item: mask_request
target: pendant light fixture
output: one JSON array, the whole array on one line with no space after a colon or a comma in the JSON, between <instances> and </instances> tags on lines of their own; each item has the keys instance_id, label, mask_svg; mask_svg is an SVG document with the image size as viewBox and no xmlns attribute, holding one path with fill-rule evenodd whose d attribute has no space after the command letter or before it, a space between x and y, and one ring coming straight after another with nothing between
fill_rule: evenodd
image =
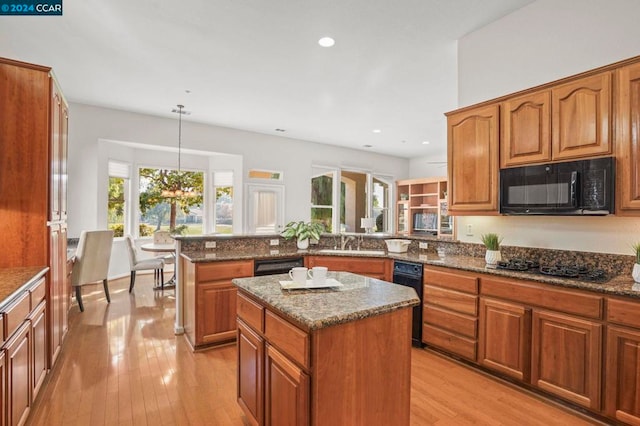
<instances>
[{"instance_id":1,"label":"pendant light fixture","mask_svg":"<svg viewBox=\"0 0 640 426\"><path fill-rule=\"evenodd\" d=\"M178 142L178 160L177 183L173 189L166 189L161 191L161 196L165 198L171 198L194 197L199 195L197 192L183 189L183 176L181 170L181 146L182 124L182 115L187 113L183 110L185 105L178 104L176 109L172 111L178 113L179 117Z\"/></svg>"}]
</instances>

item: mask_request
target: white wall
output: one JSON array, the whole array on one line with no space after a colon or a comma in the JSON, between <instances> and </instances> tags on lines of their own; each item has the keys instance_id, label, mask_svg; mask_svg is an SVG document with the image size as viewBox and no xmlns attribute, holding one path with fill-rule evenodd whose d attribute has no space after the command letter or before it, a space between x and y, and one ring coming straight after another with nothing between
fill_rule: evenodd
<instances>
[{"instance_id":1,"label":"white wall","mask_svg":"<svg viewBox=\"0 0 640 426\"><path fill-rule=\"evenodd\" d=\"M187 149L239 155L243 157L243 176L252 168L283 171L286 189L285 221L302 219L309 220L309 215L311 164L324 164L339 167L347 166L370 170L400 178L407 178L409 160L405 159L333 146L183 121L182 146ZM73 103L70 107L69 152L69 208L69 237L77 237L83 229L95 229L104 227L103 213L99 212L107 204L102 176L106 176L108 151L100 150L99 140L119 141L168 147L175 147L177 143L177 120Z\"/></svg>"},{"instance_id":2,"label":"white wall","mask_svg":"<svg viewBox=\"0 0 640 426\"><path fill-rule=\"evenodd\" d=\"M538 0L533 3L459 40L459 103L461 107L504 95L602 66L640 54L640 26L637 21L640 14L640 0ZM632 255L630 244L640 240L640 218L596 217L461 217L457 218L458 238L463 241L479 242L480 233L497 232L505 236L504 244ZM466 228L471 223L473 236L466 236Z\"/></svg>"}]
</instances>

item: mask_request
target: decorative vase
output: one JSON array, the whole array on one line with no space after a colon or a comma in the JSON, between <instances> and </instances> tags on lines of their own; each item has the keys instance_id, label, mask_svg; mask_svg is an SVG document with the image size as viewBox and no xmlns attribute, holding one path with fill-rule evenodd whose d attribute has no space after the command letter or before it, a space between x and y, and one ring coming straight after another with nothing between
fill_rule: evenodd
<instances>
[{"instance_id":1,"label":"decorative vase","mask_svg":"<svg viewBox=\"0 0 640 426\"><path fill-rule=\"evenodd\" d=\"M485 256L485 260L487 265L492 266L496 266L497 262L501 260L501 252L498 250L487 250Z\"/></svg>"},{"instance_id":2,"label":"decorative vase","mask_svg":"<svg viewBox=\"0 0 640 426\"><path fill-rule=\"evenodd\" d=\"M632 276L633 278L636 283L640 283L640 264L636 263L635 262L632 272Z\"/></svg>"},{"instance_id":3,"label":"decorative vase","mask_svg":"<svg viewBox=\"0 0 640 426\"><path fill-rule=\"evenodd\" d=\"M309 238L301 240L302 239L297 239L297 248L301 250L305 250L308 249L309 245Z\"/></svg>"}]
</instances>

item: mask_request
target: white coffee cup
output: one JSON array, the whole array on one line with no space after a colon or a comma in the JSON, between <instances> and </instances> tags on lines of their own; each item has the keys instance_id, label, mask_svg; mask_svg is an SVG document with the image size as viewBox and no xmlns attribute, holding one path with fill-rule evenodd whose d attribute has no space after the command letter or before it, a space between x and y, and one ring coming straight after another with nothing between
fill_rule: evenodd
<instances>
[{"instance_id":1,"label":"white coffee cup","mask_svg":"<svg viewBox=\"0 0 640 426\"><path fill-rule=\"evenodd\" d=\"M312 279L313 284L320 285L325 283L326 281L328 268L321 266L316 266L307 272L308 276Z\"/></svg>"},{"instance_id":2,"label":"white coffee cup","mask_svg":"<svg viewBox=\"0 0 640 426\"><path fill-rule=\"evenodd\" d=\"M294 267L289 271L289 275L293 282L297 284L306 284L307 275L308 269L305 267Z\"/></svg>"}]
</instances>

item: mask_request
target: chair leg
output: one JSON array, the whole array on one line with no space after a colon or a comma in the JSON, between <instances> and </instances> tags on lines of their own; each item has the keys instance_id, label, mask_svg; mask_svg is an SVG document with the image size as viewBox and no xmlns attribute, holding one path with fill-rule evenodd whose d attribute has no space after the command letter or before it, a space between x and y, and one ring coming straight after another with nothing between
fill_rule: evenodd
<instances>
[{"instance_id":1,"label":"chair leg","mask_svg":"<svg viewBox=\"0 0 640 426\"><path fill-rule=\"evenodd\" d=\"M129 289L129 293L131 293L134 287L136 275L136 271L134 270L135 271L131 271L130 285Z\"/></svg>"},{"instance_id":2,"label":"chair leg","mask_svg":"<svg viewBox=\"0 0 640 426\"><path fill-rule=\"evenodd\" d=\"M103 285L107 301L109 302L107 303L111 303L111 302L108 285L108 280L105 278L103 281Z\"/></svg>"},{"instance_id":3,"label":"chair leg","mask_svg":"<svg viewBox=\"0 0 640 426\"><path fill-rule=\"evenodd\" d=\"M81 291L81 286L76 286L75 289L75 293L77 302L79 306L80 311L83 312L84 312L84 308L82 300Z\"/></svg>"},{"instance_id":4,"label":"chair leg","mask_svg":"<svg viewBox=\"0 0 640 426\"><path fill-rule=\"evenodd\" d=\"M163 268L161 269L160 270L161 285L161 289L164 289L164 272Z\"/></svg>"}]
</instances>

